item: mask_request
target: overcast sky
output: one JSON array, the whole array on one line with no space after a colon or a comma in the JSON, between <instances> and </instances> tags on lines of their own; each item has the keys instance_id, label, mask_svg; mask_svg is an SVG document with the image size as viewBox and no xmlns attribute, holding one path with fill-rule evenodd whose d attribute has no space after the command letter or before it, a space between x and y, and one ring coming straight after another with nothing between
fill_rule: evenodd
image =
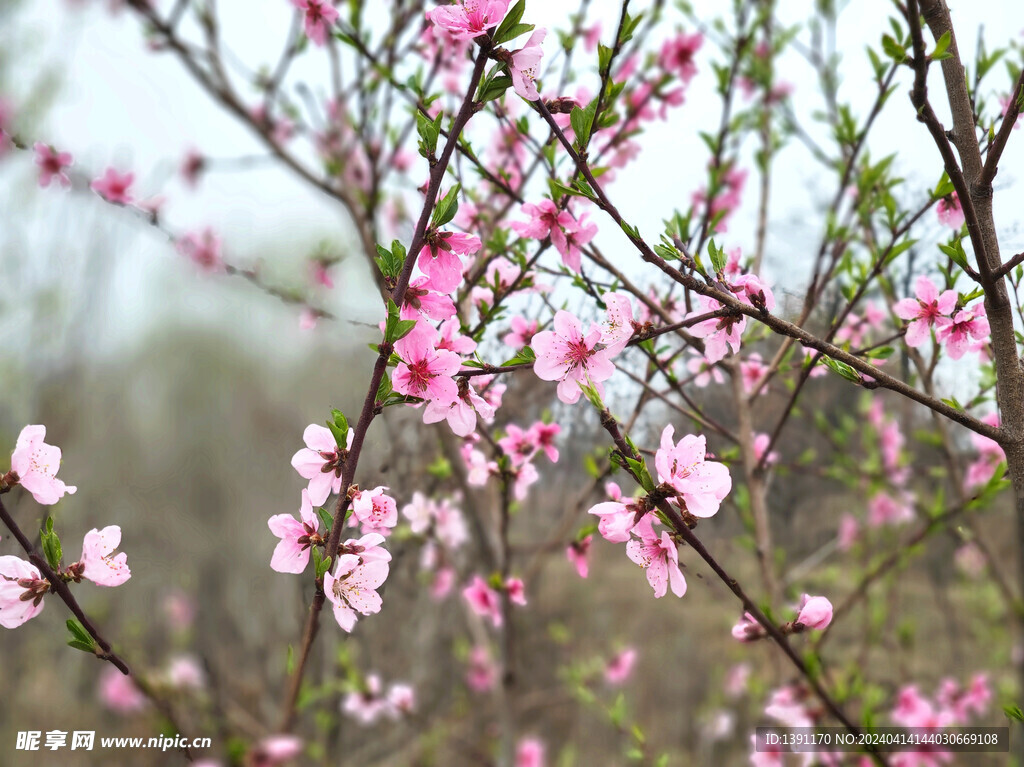
<instances>
[{"instance_id":1,"label":"overcast sky","mask_svg":"<svg viewBox=\"0 0 1024 767\"><path fill-rule=\"evenodd\" d=\"M166 220L177 231L211 225L224 235L228 258L245 264L253 254L299 259L320 238L346 242L344 217L330 201L272 166L256 171L212 174L195 193L185 190L175 172L185 148L197 145L212 157L235 157L261 151L255 141L198 88L172 56L147 53L132 14L110 15L106 3L92 2L82 11L60 2L56 25L53 4L32 2L22 15L20 39L29 53L17 58L13 80L16 96L36 78L43 67L56 67L65 82L40 138L74 153L79 167L98 173L109 164L137 171L139 195L166 195ZM625 215L653 241L673 207L685 208L693 191L703 183L707 155L696 131L715 127L720 107L713 95L706 46L699 62L701 72L687 95L687 105L673 112L668 123L656 123L644 138L644 156L610 188ZM109 339L113 344L133 338L163 316L157 307L170 295L177 296L198 323L223 320L222 302L238 307L220 286L211 286L180 263L167 244L135 222L118 225L116 283ZM792 274L791 263L800 263L821 232L810 210L833 193L832 183L798 146L783 153L775 172L767 270L774 282ZM253 70L274 60L285 37L292 7L284 0L220 0L227 46ZM870 147L875 157L898 150L898 167L916 190L935 184L939 174L938 156L923 127L909 118L907 74ZM892 7L887 1L856 2L840 18L838 42L843 61L842 96L864 111L874 95L863 47L877 43ZM979 26L992 47L1024 31L1024 4L1008 1L952 3L964 55L972 55ZM54 190L30 193L42 199L22 200L31 210L30 240L39 248L53 248L55 218L91 216L102 204L94 200L64 201ZM779 64L779 77L795 82L794 109L812 127L810 113L821 105L802 59L793 53ZM752 172L743 207L723 239L725 245L751 248L757 185ZM526 21L563 27L576 2L547 0L528 3ZM246 332L260 332L294 314L275 309L245 315ZM1023 142L1018 141L1008 149L1000 176L1003 184L1020 175ZM618 2L593 0L590 14L602 20L607 38L618 14ZM317 83L326 60L322 51L312 51L298 70ZM810 2L781 2L778 14L785 24L798 23ZM622 250L618 232L604 232L604 245L614 253ZM374 306L341 308L351 316L373 319ZM1005 250L1020 249L1021 237L1010 231L1004 237ZM697 9L720 9L726 3L697 2ZM1008 85L1001 65L991 85ZM0 179L15 177L19 169L3 168ZM106 210L110 220L125 219L116 211ZM800 285L783 283L782 290L799 290ZM546 49L553 56L556 41L549 39Z\"/></svg>"}]
</instances>

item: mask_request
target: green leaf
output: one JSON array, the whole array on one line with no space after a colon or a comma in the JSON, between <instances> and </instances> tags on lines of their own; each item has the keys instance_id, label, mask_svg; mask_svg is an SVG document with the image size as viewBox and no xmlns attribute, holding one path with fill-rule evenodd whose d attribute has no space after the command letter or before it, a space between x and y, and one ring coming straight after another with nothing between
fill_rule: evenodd
<instances>
[{"instance_id":1,"label":"green leaf","mask_svg":"<svg viewBox=\"0 0 1024 767\"><path fill-rule=\"evenodd\" d=\"M316 565L316 577L318 580L323 578L324 574L329 570L332 563L332 557L327 557Z\"/></svg>"},{"instance_id":2,"label":"green leaf","mask_svg":"<svg viewBox=\"0 0 1024 767\"><path fill-rule=\"evenodd\" d=\"M435 228L443 226L452 220L455 216L458 210L458 204L457 197L461 189L461 185L457 183L452 187L441 201L437 203L433 213L431 224Z\"/></svg>"},{"instance_id":3,"label":"green leaf","mask_svg":"<svg viewBox=\"0 0 1024 767\"><path fill-rule=\"evenodd\" d=\"M589 143L596 113L598 99L594 98L585 108L574 107L570 114L570 120L575 136L575 141L577 148L581 151L585 150Z\"/></svg>"},{"instance_id":4,"label":"green leaf","mask_svg":"<svg viewBox=\"0 0 1024 767\"><path fill-rule=\"evenodd\" d=\"M727 257L723 250L718 247L712 238L708 245L708 253L712 263L712 267L717 275L723 272L727 263Z\"/></svg>"},{"instance_id":5,"label":"green leaf","mask_svg":"<svg viewBox=\"0 0 1024 767\"><path fill-rule=\"evenodd\" d=\"M477 101L481 103L500 98L512 84L512 79L506 75L501 75L490 79L481 84L477 97Z\"/></svg>"},{"instance_id":6,"label":"green leaf","mask_svg":"<svg viewBox=\"0 0 1024 767\"><path fill-rule=\"evenodd\" d=\"M505 32L500 40L495 40L495 43L503 43L516 38L526 33L531 31L535 28L535 24L526 24L520 23L511 27Z\"/></svg>"},{"instance_id":7,"label":"green leaf","mask_svg":"<svg viewBox=\"0 0 1024 767\"><path fill-rule=\"evenodd\" d=\"M431 120L421 112L417 111L416 116L417 131L420 138L419 146L420 150L420 154L424 157L433 157L436 151L437 143L440 132L440 119L441 115L439 114L437 120Z\"/></svg>"},{"instance_id":8,"label":"green leaf","mask_svg":"<svg viewBox=\"0 0 1024 767\"><path fill-rule=\"evenodd\" d=\"M838 374L850 381L862 385L863 381L859 373L849 365L826 355L821 358L825 365Z\"/></svg>"},{"instance_id":9,"label":"green leaf","mask_svg":"<svg viewBox=\"0 0 1024 767\"><path fill-rule=\"evenodd\" d=\"M66 622L66 626L74 639L87 644L92 645L94 641L93 639L86 629L75 619L68 619Z\"/></svg>"},{"instance_id":10,"label":"green leaf","mask_svg":"<svg viewBox=\"0 0 1024 767\"><path fill-rule=\"evenodd\" d=\"M887 34L882 37L882 47L885 53L897 63L901 63L906 60L906 49L891 36Z\"/></svg>"},{"instance_id":11,"label":"green leaf","mask_svg":"<svg viewBox=\"0 0 1024 767\"><path fill-rule=\"evenodd\" d=\"M78 640L70 640L66 643L71 647L88 653L95 654L95 645L82 642Z\"/></svg>"},{"instance_id":12,"label":"green leaf","mask_svg":"<svg viewBox=\"0 0 1024 767\"><path fill-rule=\"evenodd\" d=\"M349 426L346 418L343 413L339 410L332 408L332 421L327 421L327 425L334 437L339 448L345 448L347 443L347 435L349 430Z\"/></svg>"},{"instance_id":13,"label":"green leaf","mask_svg":"<svg viewBox=\"0 0 1024 767\"><path fill-rule=\"evenodd\" d=\"M1024 712L1018 705L1007 705L1003 707L1004 714L1010 719L1024 723Z\"/></svg>"},{"instance_id":14,"label":"green leaf","mask_svg":"<svg viewBox=\"0 0 1024 767\"><path fill-rule=\"evenodd\" d=\"M533 363L537 357L530 346L525 346L513 357L500 364L502 367L506 366Z\"/></svg>"},{"instance_id":15,"label":"green leaf","mask_svg":"<svg viewBox=\"0 0 1024 767\"><path fill-rule=\"evenodd\" d=\"M317 515L323 524L325 532L329 535L333 524L333 519L331 514L321 507L316 510Z\"/></svg>"},{"instance_id":16,"label":"green leaf","mask_svg":"<svg viewBox=\"0 0 1024 767\"><path fill-rule=\"evenodd\" d=\"M494 45L500 45L518 36L521 32L510 34L519 23L524 15L525 9L525 0L519 0L508 12L493 34L492 41Z\"/></svg>"},{"instance_id":17,"label":"green leaf","mask_svg":"<svg viewBox=\"0 0 1024 767\"><path fill-rule=\"evenodd\" d=\"M53 530L53 518L48 516L45 527L41 532L41 543L44 554L50 566L55 570L59 570L62 557L62 549L59 537Z\"/></svg>"},{"instance_id":18,"label":"green leaf","mask_svg":"<svg viewBox=\"0 0 1024 767\"><path fill-rule=\"evenodd\" d=\"M951 54L947 54L946 52L951 42L951 31L949 30L944 32L936 43L936 46L930 57L934 61L936 61L951 57Z\"/></svg>"}]
</instances>

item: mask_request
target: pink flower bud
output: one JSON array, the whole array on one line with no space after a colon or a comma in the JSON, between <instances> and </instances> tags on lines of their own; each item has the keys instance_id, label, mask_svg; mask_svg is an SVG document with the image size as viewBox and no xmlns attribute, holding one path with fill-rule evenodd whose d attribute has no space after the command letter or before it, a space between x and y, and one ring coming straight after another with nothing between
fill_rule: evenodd
<instances>
[{"instance_id":1,"label":"pink flower bud","mask_svg":"<svg viewBox=\"0 0 1024 767\"><path fill-rule=\"evenodd\" d=\"M810 597L804 594L797 622L811 629L824 629L830 624L833 614L833 606L827 598L819 596Z\"/></svg>"}]
</instances>

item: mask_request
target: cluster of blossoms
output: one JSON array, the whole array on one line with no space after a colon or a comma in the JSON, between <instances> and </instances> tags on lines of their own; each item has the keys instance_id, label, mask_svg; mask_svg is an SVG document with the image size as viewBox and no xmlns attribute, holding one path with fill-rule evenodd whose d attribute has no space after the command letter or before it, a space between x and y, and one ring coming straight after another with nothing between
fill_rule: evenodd
<instances>
[{"instance_id":1,"label":"cluster of blossoms","mask_svg":"<svg viewBox=\"0 0 1024 767\"><path fill-rule=\"evenodd\" d=\"M833 607L830 601L822 596L812 596L804 594L797 609L797 616L793 621L780 627L780 631L784 634L797 633L810 629L815 630L823 630L831 623L833 612ZM734 639L741 642L750 642L765 638L767 634L765 628L747 611L733 627L731 632Z\"/></svg>"},{"instance_id":2,"label":"cluster of blossoms","mask_svg":"<svg viewBox=\"0 0 1024 767\"><path fill-rule=\"evenodd\" d=\"M504 583L492 581L490 584L479 575L475 575L470 583L463 590L463 595L467 603L474 613L482 617L489 618L496 629L503 624L502 603L502 597L498 590L504 591L512 604L523 606L527 604L524 585L521 579L512 577L508 578Z\"/></svg>"},{"instance_id":3,"label":"cluster of blossoms","mask_svg":"<svg viewBox=\"0 0 1024 767\"><path fill-rule=\"evenodd\" d=\"M331 554L333 570L323 573L323 587L338 623L344 630L351 631L359 617L380 612L381 599L377 591L389 574L390 553L380 545L398 521L397 504L381 487L363 491L353 487L349 494L351 514L349 524L360 527L361 537L348 539ZM299 518L286 514L275 515L268 520L270 531L280 539L271 561L271 567L278 572L302 573L308 564L313 548L324 546L328 538L320 533L320 518L313 508L324 503L330 495L341 491L342 473L353 433L349 429L345 448L340 448L331 429L312 424L304 432L305 447L292 457L292 465L302 477L309 480L308 487L302 491Z\"/></svg>"},{"instance_id":4,"label":"cluster of blossoms","mask_svg":"<svg viewBox=\"0 0 1024 767\"><path fill-rule=\"evenodd\" d=\"M992 696L987 677L983 673L974 676L967 688L963 688L954 680L948 678L942 681L934 699L921 694L916 685L907 685L899 690L890 718L894 725L906 728L931 729L965 726L975 717L985 714ZM764 709L765 715L787 728L815 727L824 717L826 712L816 705L809 690L802 686L790 685L773 691ZM896 767L939 767L952 761L952 754L938 746L925 745L918 751L899 750L888 755L889 762ZM751 754L751 764L755 767L783 767L794 762L787 761L788 750L781 746L772 746L763 742L756 748L756 736L750 736L755 747ZM816 751L802 753L798 764L836 766L847 763L841 753ZM874 764L872 758L864 756L856 762L862 767Z\"/></svg>"},{"instance_id":5,"label":"cluster of blossoms","mask_svg":"<svg viewBox=\"0 0 1024 767\"><path fill-rule=\"evenodd\" d=\"M597 530L607 540L617 543L626 542L628 558L647 570L647 578L657 597L665 596L669 585L675 595L682 597L686 589L686 581L679 567L676 542L665 529L658 533L654 527L660 520L651 513L658 508L652 505L649 496L623 501L620 489L612 482L607 488L613 500L595 505L588 512L601 518ZM654 456L659 482L657 494L679 511L693 518L707 518L716 514L722 501L732 488L732 482L727 466L707 459L705 436L686 435L677 443L673 441L674 427L668 424L662 432L660 448Z\"/></svg>"},{"instance_id":6,"label":"cluster of blossoms","mask_svg":"<svg viewBox=\"0 0 1024 767\"><path fill-rule=\"evenodd\" d=\"M542 380L558 382L557 395L562 402L572 404L578 401L584 387L591 387L603 398L602 382L608 380L615 370L612 358L624 349L638 325L634 319L630 301L626 295L608 292L602 297L606 304L606 321L602 324L592 324L584 335L581 320L569 312L562 310L555 314L553 329L535 333L532 338L532 347L536 357L534 372Z\"/></svg>"},{"instance_id":7,"label":"cluster of blossoms","mask_svg":"<svg viewBox=\"0 0 1024 767\"><path fill-rule=\"evenodd\" d=\"M965 307L959 308L959 297L955 290L949 289L940 293L934 283L924 275L917 279L914 298L901 299L892 309L899 318L909 321L905 337L906 344L913 348L920 347L929 340L931 328L935 330L935 341L945 346L946 352L951 359L958 360L968 351L975 351L983 354L990 332L983 302L969 308Z\"/></svg>"},{"instance_id":8,"label":"cluster of blossoms","mask_svg":"<svg viewBox=\"0 0 1024 767\"><path fill-rule=\"evenodd\" d=\"M737 312L724 314L695 324L690 329L691 334L704 340L705 348L703 364L711 365L724 359L731 349L733 353L739 353L742 335L747 325L746 316ZM744 273L728 279L727 287L738 299L762 311L772 312L776 305L772 291L755 273ZM708 296L701 296L699 309L689 315L694 318L724 309L720 302ZM744 371L744 379L749 390L760 378L764 367L758 358L748 361L753 363L749 372Z\"/></svg>"},{"instance_id":9,"label":"cluster of blossoms","mask_svg":"<svg viewBox=\"0 0 1024 767\"><path fill-rule=\"evenodd\" d=\"M448 499L435 501L416 491L410 503L402 509L402 515L408 522L413 533L424 537L426 541L421 551L420 564L422 570L433 573L431 596L440 601L451 591L456 575L452 560L453 553L462 547L468 540L468 532L461 510Z\"/></svg>"},{"instance_id":10,"label":"cluster of blossoms","mask_svg":"<svg viewBox=\"0 0 1024 767\"><path fill-rule=\"evenodd\" d=\"M42 505L54 505L66 494L73 494L77 490L56 477L61 461L60 448L45 443L46 426L30 424L21 431L12 455L10 471L0 477L0 492L7 492L20 484ZM124 553L115 553L121 541L121 529L114 525L101 529L91 529L84 537L81 558L65 567L53 556L50 563L55 569L55 575L65 582L80 583L83 578L103 587L115 587L124 584L131 576ZM0 556L0 626L11 629L21 625L40 613L43 608L43 598L52 588L50 581L31 563L12 555ZM56 536L49 528L43 536Z\"/></svg>"},{"instance_id":11,"label":"cluster of blossoms","mask_svg":"<svg viewBox=\"0 0 1024 767\"><path fill-rule=\"evenodd\" d=\"M410 714L415 709L415 697L413 688L406 683L392 683L385 693L381 677L375 673L369 673L361 682L359 688L348 693L342 705L342 711L364 726L370 726L382 719L398 720L403 716Z\"/></svg>"}]
</instances>

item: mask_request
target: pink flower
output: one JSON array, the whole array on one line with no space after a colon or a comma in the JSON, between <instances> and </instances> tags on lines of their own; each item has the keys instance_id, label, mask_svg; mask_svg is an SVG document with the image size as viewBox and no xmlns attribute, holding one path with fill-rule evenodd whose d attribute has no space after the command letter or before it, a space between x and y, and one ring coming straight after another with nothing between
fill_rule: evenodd
<instances>
[{"instance_id":1,"label":"pink flower","mask_svg":"<svg viewBox=\"0 0 1024 767\"><path fill-rule=\"evenodd\" d=\"M35 163L39 168L39 186L45 188L49 186L52 180L56 179L62 187L69 188L71 184L70 178L64 171L73 164L73 158L71 154L66 152L58 152L52 147L41 142L36 142L34 146L35 154Z\"/></svg>"},{"instance_id":2,"label":"pink flower","mask_svg":"<svg viewBox=\"0 0 1024 767\"><path fill-rule=\"evenodd\" d=\"M435 24L443 29L455 40L470 40L479 36L487 30L497 26L502 20L507 12L509 0L460 0L456 4L438 6L427 13L427 17Z\"/></svg>"},{"instance_id":3,"label":"pink flower","mask_svg":"<svg viewBox=\"0 0 1024 767\"><path fill-rule=\"evenodd\" d=\"M36 502L45 505L55 504L65 493L74 494L78 488L74 486L67 486L56 477L61 461L61 449L44 442L46 428L42 425L28 425L22 430L16 443L16 447L11 459L11 471L17 474L17 482L31 493Z\"/></svg>"},{"instance_id":4,"label":"pink flower","mask_svg":"<svg viewBox=\"0 0 1024 767\"><path fill-rule=\"evenodd\" d=\"M454 317L456 310L454 303L449 296L431 290L429 277L421 276L411 281L405 295L401 313L401 319L416 319L421 314L426 316L436 321L444 320Z\"/></svg>"},{"instance_id":5,"label":"pink flower","mask_svg":"<svg viewBox=\"0 0 1024 767\"><path fill-rule=\"evenodd\" d=\"M395 683L389 689L387 697L388 712L393 718L397 718L399 715L412 713L415 707L415 696L413 687L407 684Z\"/></svg>"},{"instance_id":6,"label":"pink flower","mask_svg":"<svg viewBox=\"0 0 1024 767\"><path fill-rule=\"evenodd\" d=\"M462 278L462 264L459 259L458 255L473 255L481 248L481 242L478 237L463 233L433 230L427 234L426 243L420 251L418 258L418 267L430 278L430 287L442 293L450 293L457 288Z\"/></svg>"},{"instance_id":7,"label":"pink flower","mask_svg":"<svg viewBox=\"0 0 1024 767\"><path fill-rule=\"evenodd\" d=\"M674 428L670 423L662 432L660 449L656 452L655 461L659 482L666 482L674 488L684 503L687 511L695 516L704 518L712 516L718 511L721 502L731 490L731 478L727 467L720 463L706 460L706 440L704 436L686 435L677 444L673 443Z\"/></svg>"},{"instance_id":8,"label":"pink flower","mask_svg":"<svg viewBox=\"0 0 1024 767\"><path fill-rule=\"evenodd\" d=\"M771 451L765 459L764 454L770 443L770 435L763 433L754 434L753 447L755 459L759 462L763 461L766 466L770 466L776 464L779 459L779 455L777 451Z\"/></svg>"},{"instance_id":9,"label":"pink flower","mask_svg":"<svg viewBox=\"0 0 1024 767\"><path fill-rule=\"evenodd\" d=\"M868 524L874 527L886 525L898 525L913 521L914 517L913 498L905 494L902 499L898 499L884 492L879 492L870 499L868 506L869 510Z\"/></svg>"},{"instance_id":10,"label":"pink flower","mask_svg":"<svg viewBox=\"0 0 1024 767\"><path fill-rule=\"evenodd\" d=\"M607 540L614 543L620 543L630 540L630 533L636 523L636 510L635 501L627 504L615 501L610 501L595 505L587 512L599 516L598 532Z\"/></svg>"},{"instance_id":11,"label":"pink flower","mask_svg":"<svg viewBox=\"0 0 1024 767\"><path fill-rule=\"evenodd\" d=\"M543 451L549 460L553 463L557 463L559 459L559 452L554 443L555 438L561 433L561 427L555 423L545 423L540 420L531 425L527 432L526 437L539 451Z\"/></svg>"},{"instance_id":12,"label":"pink flower","mask_svg":"<svg viewBox=\"0 0 1024 767\"><path fill-rule=\"evenodd\" d=\"M396 344L396 350L403 361L398 364L392 378L393 389L398 393L430 400L435 400L444 405L452 405L459 396L458 386L452 377L461 368L461 360L457 354L445 349L435 349L427 336L414 331Z\"/></svg>"},{"instance_id":13,"label":"pink flower","mask_svg":"<svg viewBox=\"0 0 1024 767\"><path fill-rule=\"evenodd\" d=\"M775 310L775 300L771 289L756 275L751 273L741 275L733 279L730 289L739 299L759 309L763 309L770 312Z\"/></svg>"},{"instance_id":14,"label":"pink flower","mask_svg":"<svg viewBox=\"0 0 1024 767\"><path fill-rule=\"evenodd\" d=\"M745 394L749 394L754 391L768 370L768 366L764 364L760 354L754 352L745 360L741 361L740 366L740 370ZM762 395L768 390L763 386L760 391Z\"/></svg>"},{"instance_id":15,"label":"pink flower","mask_svg":"<svg viewBox=\"0 0 1024 767\"><path fill-rule=\"evenodd\" d=\"M646 569L648 582L653 589L656 599L665 596L669 584L675 596L682 597L686 591L686 582L678 564L678 554L675 542L671 540L667 531L662 532L660 538L655 535L649 519L645 517L637 526L641 537L627 542L627 555L633 562Z\"/></svg>"},{"instance_id":16,"label":"pink flower","mask_svg":"<svg viewBox=\"0 0 1024 767\"><path fill-rule=\"evenodd\" d=\"M341 710L365 726L375 723L386 711L386 702L383 696L383 686L379 674L371 673L366 675L360 688L349 693L346 697Z\"/></svg>"},{"instance_id":17,"label":"pink flower","mask_svg":"<svg viewBox=\"0 0 1024 767\"><path fill-rule=\"evenodd\" d=\"M486 692L492 689L497 679L497 671L486 647L477 645L473 647L469 654L469 665L466 676L467 683L474 692L481 693Z\"/></svg>"},{"instance_id":18,"label":"pink flower","mask_svg":"<svg viewBox=\"0 0 1024 767\"><path fill-rule=\"evenodd\" d=\"M533 370L541 380L560 381L556 391L560 400L569 405L579 400L581 383L595 385L601 393L600 383L613 375L614 368L607 350L596 350L602 334L600 328L592 326L586 336L583 335L580 320L569 312L557 311L554 321L554 331L541 331L534 336L533 346L537 359Z\"/></svg>"},{"instance_id":19,"label":"pink flower","mask_svg":"<svg viewBox=\"0 0 1024 767\"><path fill-rule=\"evenodd\" d=\"M833 614L833 607L830 601L822 596L811 596L804 593L796 622L801 624L808 628L820 630L826 628L831 622Z\"/></svg>"},{"instance_id":20,"label":"pink flower","mask_svg":"<svg viewBox=\"0 0 1024 767\"><path fill-rule=\"evenodd\" d=\"M378 562L390 562L392 557L390 553L380 545L386 540L380 533L369 533L358 539L349 539L339 546L339 553L358 556L363 563Z\"/></svg>"},{"instance_id":21,"label":"pink flower","mask_svg":"<svg viewBox=\"0 0 1024 767\"><path fill-rule=\"evenodd\" d=\"M335 575L329 572L324 574L324 591L328 599L332 602L334 615L339 625L347 632L351 632L358 618L358 614L369 615L379 612L382 605L382 599L375 590L384 583L389 573L388 562L378 559L364 561L363 557L351 554L345 554L338 557Z\"/></svg>"},{"instance_id":22,"label":"pink flower","mask_svg":"<svg viewBox=\"0 0 1024 767\"><path fill-rule=\"evenodd\" d=\"M724 377L720 369L713 363L708 362L703 356L695 356L688 359L686 363L687 371L691 374L694 384L701 388L706 387L713 379L716 383L720 384L724 382Z\"/></svg>"},{"instance_id":23,"label":"pink flower","mask_svg":"<svg viewBox=\"0 0 1024 767\"><path fill-rule=\"evenodd\" d=\"M589 557L593 536L588 535L578 541L573 541L566 549L566 555L568 560L576 569L580 577L586 579L589 573Z\"/></svg>"},{"instance_id":24,"label":"pink flower","mask_svg":"<svg viewBox=\"0 0 1024 767\"><path fill-rule=\"evenodd\" d=\"M610 355L616 355L624 349L634 332L634 324L633 311L630 299L626 294L614 292L603 294L602 298L606 306L606 319L603 327L601 340L606 346Z\"/></svg>"},{"instance_id":25,"label":"pink flower","mask_svg":"<svg viewBox=\"0 0 1024 767\"><path fill-rule=\"evenodd\" d=\"M138 712L147 707L147 700L130 676L125 675L112 666L106 666L99 676L97 694L101 703L113 712L124 715Z\"/></svg>"},{"instance_id":26,"label":"pink flower","mask_svg":"<svg viewBox=\"0 0 1024 767\"><path fill-rule=\"evenodd\" d=\"M386 487L379 486L371 490L359 492L352 501L353 517L363 525L363 532L391 528L397 524L398 516L396 501L391 497L385 494Z\"/></svg>"},{"instance_id":27,"label":"pink flower","mask_svg":"<svg viewBox=\"0 0 1024 767\"><path fill-rule=\"evenodd\" d=\"M837 546L840 551L847 551L853 547L859 536L859 526L857 520L853 515L846 513L841 517L837 536Z\"/></svg>"},{"instance_id":28,"label":"pink flower","mask_svg":"<svg viewBox=\"0 0 1024 767\"><path fill-rule=\"evenodd\" d=\"M947 353L952 360L959 360L968 349L970 344L970 338L980 341L988 339L990 328L986 315L984 304L978 304L969 310L964 309L956 313L952 319L941 317L936 322L936 339L941 343L945 343Z\"/></svg>"},{"instance_id":29,"label":"pink flower","mask_svg":"<svg viewBox=\"0 0 1024 767\"><path fill-rule=\"evenodd\" d=\"M539 96L535 82L538 72L538 68L543 54L541 45L547 33L547 29L541 28L534 31L522 49L512 52L509 70L515 92L524 99L530 102L538 100Z\"/></svg>"},{"instance_id":30,"label":"pink flower","mask_svg":"<svg viewBox=\"0 0 1024 767\"><path fill-rule=\"evenodd\" d=\"M533 738L529 738L520 741L516 753L515 767L545 767L545 749L544 745L540 740Z\"/></svg>"},{"instance_id":31,"label":"pink flower","mask_svg":"<svg viewBox=\"0 0 1024 767\"><path fill-rule=\"evenodd\" d=\"M464 437L476 431L478 413L487 422L494 420L495 408L477 393L468 379L462 378L458 386L458 396L454 402L448 403L441 400L433 400L428 402L424 409L423 421L428 424L446 420L455 435Z\"/></svg>"},{"instance_id":32,"label":"pink flower","mask_svg":"<svg viewBox=\"0 0 1024 767\"><path fill-rule=\"evenodd\" d=\"M161 675L163 681L173 688L179 690L202 690L206 685L206 675L203 671L203 667L196 658L190 655L177 655L171 659L167 666L167 670Z\"/></svg>"},{"instance_id":33,"label":"pink flower","mask_svg":"<svg viewBox=\"0 0 1024 767\"><path fill-rule=\"evenodd\" d=\"M734 353L738 353L740 348L742 334L746 326L746 318L742 315L727 315L705 320L693 326L689 331L696 337L705 339L705 358L708 363L716 363L725 357L730 347ZM702 310L694 312L693 317L723 308L717 300L701 296Z\"/></svg>"},{"instance_id":34,"label":"pink flower","mask_svg":"<svg viewBox=\"0 0 1024 767\"><path fill-rule=\"evenodd\" d=\"M121 553L111 556L121 542L121 529L117 526L108 526L101 530L93 529L85 536L82 555L79 562L70 566L70 570L100 586L113 587L121 585L129 579L131 574L126 562L126 553Z\"/></svg>"},{"instance_id":35,"label":"pink flower","mask_svg":"<svg viewBox=\"0 0 1024 767\"><path fill-rule=\"evenodd\" d=\"M529 216L529 220L525 222L513 221L509 226L522 237L541 240L549 236L554 239L553 233L575 225L575 220L569 211L561 210L551 199L543 199L539 204L525 203L521 208L521 212Z\"/></svg>"},{"instance_id":36,"label":"pink flower","mask_svg":"<svg viewBox=\"0 0 1024 767\"><path fill-rule=\"evenodd\" d=\"M910 321L905 337L907 345L911 347L919 347L927 341L930 327L941 317L952 314L957 302L957 292L951 289L945 291L940 295L936 286L930 279L924 276L919 276L916 282L915 299L908 298L898 301L893 308L895 314L902 319Z\"/></svg>"},{"instance_id":37,"label":"pink flower","mask_svg":"<svg viewBox=\"0 0 1024 767\"><path fill-rule=\"evenodd\" d=\"M690 82L697 72L694 56L703 44L703 36L699 33L688 35L680 32L675 38L668 40L663 44L658 60L659 65L668 73L675 74L686 84Z\"/></svg>"},{"instance_id":38,"label":"pink flower","mask_svg":"<svg viewBox=\"0 0 1024 767\"><path fill-rule=\"evenodd\" d=\"M354 430L349 428L346 449L340 449L332 433L327 427L311 424L304 430L303 439L307 447L296 452L290 463L302 477L309 480L308 491L311 504L318 506L323 504L332 493L337 493L341 490L343 462L354 435Z\"/></svg>"},{"instance_id":39,"label":"pink flower","mask_svg":"<svg viewBox=\"0 0 1024 767\"><path fill-rule=\"evenodd\" d=\"M526 606L527 602L525 594L525 588L521 579L517 578L507 578L505 585L505 589L511 602L521 606Z\"/></svg>"},{"instance_id":40,"label":"pink flower","mask_svg":"<svg viewBox=\"0 0 1024 767\"><path fill-rule=\"evenodd\" d=\"M562 257L563 264L574 272L581 272L581 248L592 240L598 231L597 225L590 221L588 213L583 213L578 220L573 222L571 226L552 230L552 241Z\"/></svg>"},{"instance_id":41,"label":"pink flower","mask_svg":"<svg viewBox=\"0 0 1024 767\"><path fill-rule=\"evenodd\" d=\"M965 222L965 216L956 192L954 192L949 195L939 200L936 206L936 213L940 223L950 227L955 230L960 230Z\"/></svg>"},{"instance_id":42,"label":"pink flower","mask_svg":"<svg viewBox=\"0 0 1024 767\"><path fill-rule=\"evenodd\" d=\"M490 618L495 628L500 627L502 623L501 603L499 594L487 584L481 576L475 575L470 584L463 589L463 595L470 607L476 614L486 618Z\"/></svg>"},{"instance_id":43,"label":"pink flower","mask_svg":"<svg viewBox=\"0 0 1024 767\"><path fill-rule=\"evenodd\" d=\"M749 612L745 612L731 630L731 634L734 639L740 642L751 642L766 636L765 630L754 618Z\"/></svg>"},{"instance_id":44,"label":"pink flower","mask_svg":"<svg viewBox=\"0 0 1024 767\"><path fill-rule=\"evenodd\" d=\"M267 737L260 741L248 755L246 763L258 767L277 767L286 763L298 756L302 751L302 742L300 738L288 735L276 735Z\"/></svg>"},{"instance_id":45,"label":"pink flower","mask_svg":"<svg viewBox=\"0 0 1024 767\"><path fill-rule=\"evenodd\" d=\"M134 199L130 192L130 188L134 180L134 174L130 172L122 174L113 168L108 168L103 176L94 180L91 185L91 189L96 192L108 202L125 205L130 204Z\"/></svg>"},{"instance_id":46,"label":"pink flower","mask_svg":"<svg viewBox=\"0 0 1024 767\"><path fill-rule=\"evenodd\" d=\"M42 598L50 586L35 566L15 556L0 556L0 626L11 630L23 624L40 613L43 608Z\"/></svg>"},{"instance_id":47,"label":"pink flower","mask_svg":"<svg viewBox=\"0 0 1024 767\"><path fill-rule=\"evenodd\" d=\"M200 233L189 233L180 238L177 243L177 248L180 253L190 259L204 271L211 273L221 272L224 268L221 252L222 246L221 238L210 228L208 227Z\"/></svg>"},{"instance_id":48,"label":"pink flower","mask_svg":"<svg viewBox=\"0 0 1024 767\"><path fill-rule=\"evenodd\" d=\"M298 521L292 514L281 514L271 517L267 522L272 533L281 539L276 547L270 564L272 569L278 572L297 574L303 572L308 564L313 538L318 537L319 520L313 510L308 488L301 491L301 503Z\"/></svg>"},{"instance_id":49,"label":"pink flower","mask_svg":"<svg viewBox=\"0 0 1024 767\"><path fill-rule=\"evenodd\" d=\"M292 0L292 4L305 12L305 30L308 37L318 46L322 46L326 43L326 39L331 27L339 16L338 11L326 0Z\"/></svg>"},{"instance_id":50,"label":"pink flower","mask_svg":"<svg viewBox=\"0 0 1024 767\"><path fill-rule=\"evenodd\" d=\"M517 315L510 320L510 332L504 336L503 342L507 345L517 349L529 345L538 328L538 322L535 320L528 321L521 316Z\"/></svg>"},{"instance_id":51,"label":"pink flower","mask_svg":"<svg viewBox=\"0 0 1024 767\"><path fill-rule=\"evenodd\" d=\"M604 669L604 678L607 684L617 686L625 683L632 674L637 656L636 648L628 647L618 653L609 660Z\"/></svg>"}]
</instances>

